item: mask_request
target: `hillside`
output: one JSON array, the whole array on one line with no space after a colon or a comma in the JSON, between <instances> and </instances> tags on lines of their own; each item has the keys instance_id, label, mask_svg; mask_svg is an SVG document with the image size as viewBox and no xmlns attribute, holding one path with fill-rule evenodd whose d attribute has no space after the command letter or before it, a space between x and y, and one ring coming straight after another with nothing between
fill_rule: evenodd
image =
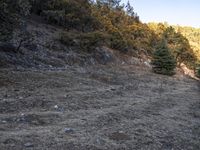
<instances>
[{"instance_id":1,"label":"hillside","mask_svg":"<svg viewBox=\"0 0 200 150\"><path fill-rule=\"evenodd\" d=\"M199 100L200 94L200 67L198 63L198 59L191 42L193 35L189 36L182 31L180 33L175 27L167 26L163 24L145 24L141 22L137 14L129 3L124 7L118 1L100 0L96 3L86 0L0 0L0 57L0 150L24 150L28 149L39 150L43 149L54 150L143 150L149 149L156 150L200 150L200 104ZM194 42L199 41L194 38Z\"/></svg>"},{"instance_id":2,"label":"hillside","mask_svg":"<svg viewBox=\"0 0 200 150\"><path fill-rule=\"evenodd\" d=\"M41 18L37 21L40 23L42 22L48 25L52 25L60 28L60 32L55 39L46 45L44 49L61 49L56 45L61 45L66 48L74 50L79 50L80 53L87 53L88 55L95 54L96 48L106 47L124 55L125 54L131 56L140 58L144 56L152 60L156 57L154 55L156 50L158 50L163 40L167 42L165 47L172 57L168 57L174 60L176 64L174 68L171 68L174 70L176 66L179 67L183 64L193 70L198 77L200 71L199 66L199 54L198 45L193 43L198 43L198 40L193 41L198 38L198 29L189 37L190 31L183 30L180 33L181 28L177 30L171 26L163 24L145 24L140 21L139 17L129 2L125 5L121 5L120 0L109 1L111 0L100 0L96 1L80 0L61 0L57 1L53 0L31 0L27 1L23 0L12 1L6 0L2 0L0 7L2 8L1 16L0 20L2 20L0 24L1 29L0 40L0 45L1 51L6 52L22 53L23 48L30 50L31 49L38 49L31 46L41 43L40 39L42 31L39 34L34 31L30 31L29 22L34 15L37 18ZM0 61L0 65L4 65L8 64L1 59ZM53 33L54 28L49 35L48 39L55 35ZM163 65L158 67L163 70L166 65ZM27 57L26 55L20 58L22 60ZM37 52L38 57L42 56L38 53ZM29 51L26 54L33 53ZM30 63L35 60L31 59ZM62 44L54 44L60 42ZM50 56L47 55L45 59ZM155 68L159 66L152 66Z\"/></svg>"}]
</instances>

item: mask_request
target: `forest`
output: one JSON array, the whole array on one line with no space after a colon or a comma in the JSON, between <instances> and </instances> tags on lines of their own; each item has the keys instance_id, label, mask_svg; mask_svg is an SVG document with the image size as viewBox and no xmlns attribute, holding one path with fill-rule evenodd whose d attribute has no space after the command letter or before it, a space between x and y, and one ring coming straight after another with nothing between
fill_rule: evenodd
<instances>
[{"instance_id":1,"label":"forest","mask_svg":"<svg viewBox=\"0 0 200 150\"><path fill-rule=\"evenodd\" d=\"M121 0L56 0L0 0L0 41L3 43L11 41L13 33L16 29L21 30L23 34L19 36L21 40L16 51L18 51L21 44L26 40L28 36L26 32L26 21L33 14L43 17L49 24L56 25L64 28L65 30L60 37L60 41L67 46L75 46L80 48L80 49L89 53L96 47L101 46L106 46L115 50L137 57L143 53L152 59L152 64L155 72L163 74L173 74L174 67L179 66L183 63L187 65L189 68L194 70L199 77L200 73L200 40L200 29L189 27L171 26L166 23L150 23L146 24L141 22L139 16L129 2L126 4L121 4ZM169 62L172 62L171 67L168 67Z\"/></svg>"}]
</instances>

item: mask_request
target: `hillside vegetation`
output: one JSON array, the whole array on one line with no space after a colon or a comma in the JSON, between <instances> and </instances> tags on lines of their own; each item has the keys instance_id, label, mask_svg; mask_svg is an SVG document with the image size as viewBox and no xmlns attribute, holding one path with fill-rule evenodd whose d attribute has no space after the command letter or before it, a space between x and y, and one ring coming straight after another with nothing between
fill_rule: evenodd
<instances>
[{"instance_id":1,"label":"hillside vegetation","mask_svg":"<svg viewBox=\"0 0 200 150\"><path fill-rule=\"evenodd\" d=\"M27 35L26 30L26 21L32 13L42 17L50 24L56 25L64 28L64 30L60 36L60 41L68 47L77 47L86 52L92 52L96 47L105 46L133 56L139 57L142 53L150 57L154 57L154 52L160 44L162 40L166 40L169 51L176 61L178 67L182 62L198 73L199 63L199 31L198 29L179 27L174 27L160 23L158 24L153 23L145 24L140 21L139 17L129 2L125 5L121 5L120 0L99 0L95 1L89 0L18 0L14 1L10 0L0 0L1 15L0 16L0 25L1 29L0 38L2 42L8 42L12 39L12 35L17 28L22 32L18 37L20 39L14 51L16 52L20 50L20 48L27 40L31 38L31 35Z\"/></svg>"},{"instance_id":2,"label":"hillside vegetation","mask_svg":"<svg viewBox=\"0 0 200 150\"><path fill-rule=\"evenodd\" d=\"M198 28L189 27L173 26L176 30L178 32L182 33L184 37L185 36L188 39L191 46L199 60L200 60L200 29Z\"/></svg>"}]
</instances>

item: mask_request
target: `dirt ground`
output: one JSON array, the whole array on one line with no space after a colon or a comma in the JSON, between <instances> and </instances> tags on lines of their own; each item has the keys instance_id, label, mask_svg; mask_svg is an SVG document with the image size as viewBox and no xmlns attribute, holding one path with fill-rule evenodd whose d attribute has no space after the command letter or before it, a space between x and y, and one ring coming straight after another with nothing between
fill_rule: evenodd
<instances>
[{"instance_id":1,"label":"dirt ground","mask_svg":"<svg viewBox=\"0 0 200 150\"><path fill-rule=\"evenodd\" d=\"M71 67L61 70L18 70L8 69L0 70L0 150L21 150L25 149L36 150L200 150L200 82L184 77L168 77L147 72L131 66L118 67L106 66L86 67Z\"/></svg>"}]
</instances>

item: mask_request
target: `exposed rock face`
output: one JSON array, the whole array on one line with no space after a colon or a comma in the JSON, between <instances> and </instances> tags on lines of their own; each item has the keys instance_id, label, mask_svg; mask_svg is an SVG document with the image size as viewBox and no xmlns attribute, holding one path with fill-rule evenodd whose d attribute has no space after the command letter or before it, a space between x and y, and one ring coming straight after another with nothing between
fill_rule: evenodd
<instances>
[{"instance_id":1,"label":"exposed rock face","mask_svg":"<svg viewBox=\"0 0 200 150\"><path fill-rule=\"evenodd\" d=\"M102 47L100 48L96 48L96 50L94 54L94 57L97 61L98 62L101 64L106 64L114 61L115 60L114 57L113 52L112 54L111 50L106 47Z\"/></svg>"},{"instance_id":2,"label":"exposed rock face","mask_svg":"<svg viewBox=\"0 0 200 150\"><path fill-rule=\"evenodd\" d=\"M21 34L19 30L14 33L14 37L11 43L0 43L0 58L1 66L7 67L22 68L60 68L64 68L70 65L81 65L79 66L87 65L104 64L104 65L113 61L113 53L109 49L105 47L101 47L97 48L91 53L83 53L81 49L77 47L68 47L64 45L60 42L60 34L65 30L43 23L45 22L38 22L38 18L34 19L27 21L27 30L28 34L32 35L30 42L26 42L21 44L20 51L18 52L16 51L19 41L18 36Z\"/></svg>"},{"instance_id":3,"label":"exposed rock face","mask_svg":"<svg viewBox=\"0 0 200 150\"><path fill-rule=\"evenodd\" d=\"M197 80L199 80L195 75L195 71L190 69L183 63L182 62L180 66L184 74L193 78Z\"/></svg>"}]
</instances>

